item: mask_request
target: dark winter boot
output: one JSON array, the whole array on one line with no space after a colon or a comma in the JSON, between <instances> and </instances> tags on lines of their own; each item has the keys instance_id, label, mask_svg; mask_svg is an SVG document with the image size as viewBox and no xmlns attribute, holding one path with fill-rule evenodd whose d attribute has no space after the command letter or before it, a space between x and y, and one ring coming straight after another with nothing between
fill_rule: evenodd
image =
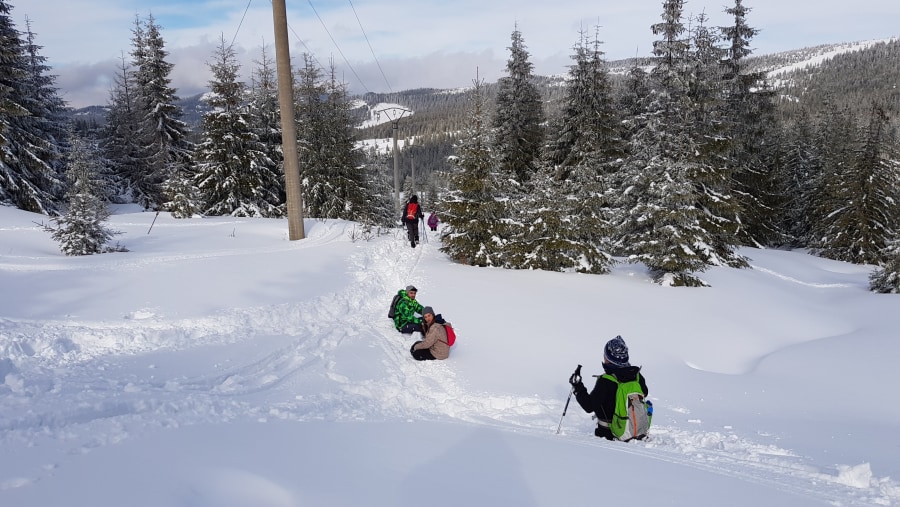
<instances>
[{"instance_id":1,"label":"dark winter boot","mask_svg":"<svg viewBox=\"0 0 900 507\"><path fill-rule=\"evenodd\" d=\"M411 240L411 247L414 248L415 248L416 244L417 243L413 240Z\"/></svg>"}]
</instances>

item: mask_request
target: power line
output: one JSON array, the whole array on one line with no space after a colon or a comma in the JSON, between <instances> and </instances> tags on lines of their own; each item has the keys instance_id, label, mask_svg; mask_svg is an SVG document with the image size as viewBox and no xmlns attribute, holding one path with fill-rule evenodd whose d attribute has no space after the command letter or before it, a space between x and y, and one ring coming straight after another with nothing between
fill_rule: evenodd
<instances>
[{"instance_id":1,"label":"power line","mask_svg":"<svg viewBox=\"0 0 900 507\"><path fill-rule=\"evenodd\" d=\"M389 91L393 93L391 86L379 62L361 22L353 4L352 0L348 0L362 32L367 43L369 47L373 57L381 73L388 87Z\"/></svg>"},{"instance_id":2,"label":"power line","mask_svg":"<svg viewBox=\"0 0 900 507\"><path fill-rule=\"evenodd\" d=\"M328 35L331 39L335 47L338 51L347 65L358 81L367 92L371 92L358 75L353 67L344 55L336 41L328 29L326 25L317 11L310 0L308 0L308 3L319 20L324 29Z\"/></svg>"},{"instance_id":3,"label":"power line","mask_svg":"<svg viewBox=\"0 0 900 507\"><path fill-rule=\"evenodd\" d=\"M235 42L237 36L244 20L252 2L252 0L249 0L241 19L233 37L232 41L230 45L231 46L233 46Z\"/></svg>"}]
</instances>

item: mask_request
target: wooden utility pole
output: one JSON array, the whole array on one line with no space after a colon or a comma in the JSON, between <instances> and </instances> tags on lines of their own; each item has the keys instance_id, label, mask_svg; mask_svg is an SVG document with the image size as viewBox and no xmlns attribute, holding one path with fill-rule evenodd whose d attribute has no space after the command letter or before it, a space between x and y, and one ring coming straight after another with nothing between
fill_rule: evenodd
<instances>
[{"instance_id":1,"label":"wooden utility pole","mask_svg":"<svg viewBox=\"0 0 900 507\"><path fill-rule=\"evenodd\" d=\"M287 214L290 240L304 239L305 235L302 210L303 206L301 191L296 133L294 119L294 110L292 86L292 73L290 59L285 0L272 0L274 25L279 102L282 131L282 146L284 166Z\"/></svg>"}]
</instances>

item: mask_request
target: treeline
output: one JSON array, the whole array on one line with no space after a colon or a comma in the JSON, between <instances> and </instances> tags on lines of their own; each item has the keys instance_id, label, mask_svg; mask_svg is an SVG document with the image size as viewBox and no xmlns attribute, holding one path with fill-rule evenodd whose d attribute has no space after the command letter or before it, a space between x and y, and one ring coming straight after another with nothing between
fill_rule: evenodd
<instances>
[{"instance_id":1,"label":"treeline","mask_svg":"<svg viewBox=\"0 0 900 507\"><path fill-rule=\"evenodd\" d=\"M853 106L831 100L787 114L779 105L796 99L773 91L764 73L749 65L751 39L758 31L747 24L748 9L738 0L725 11L735 19L732 26L709 28L704 16L683 20L683 0L665 0L661 22L651 27L657 39L649 67L635 65L617 87L596 38L579 40L559 113L546 118L521 33L513 32L510 59L497 96L492 101L479 83L470 95L468 126L457 142L457 168L439 206L445 218L444 250L458 261L476 265L604 273L618 260L644 263L659 284L705 286L701 273L710 266L747 267L747 260L737 253L738 246L805 248L832 259L879 265L871 278L873 290L897 293L900 246L900 154L895 121L897 111L890 93ZM844 80L847 86L865 86L865 81ZM823 90L823 97L840 89ZM868 57L854 54L848 60Z\"/></svg>"},{"instance_id":2,"label":"treeline","mask_svg":"<svg viewBox=\"0 0 900 507\"><path fill-rule=\"evenodd\" d=\"M898 291L898 182L897 97L891 76L896 74L896 42L835 58L812 74L797 74L776 90L749 49L757 30L746 23L749 10L738 0L726 11L735 21L730 27L709 27L705 15L683 20L683 0L665 0L652 55L612 73L597 35L580 34L566 80L534 76L522 33L514 30L506 78L462 92L418 90L366 97L368 102L398 102L416 112L403 120L401 137L416 141L400 153L404 192L420 192L428 208L436 203L445 221L444 251L460 262L511 268L605 273L618 261L642 262L660 284L703 286L702 272L712 265L747 266L738 246L805 248L833 259L880 265L873 276L874 290ZM123 55L103 123L82 123L86 130L75 133L30 29L20 33L10 21L8 1L0 0L0 202L53 216L65 213L58 225L99 222L106 202L133 202L180 217L203 215L282 217L285 207L280 121L272 59L263 49L246 84L230 47L222 39L210 62L213 77L199 124L189 125L168 77L172 69L160 29L153 18L135 20L129 54ZM390 123L357 131L358 114L333 68L325 69L307 54L295 72L294 107L305 217L346 219L372 225L394 222L392 161L383 153L359 150L356 140L392 136ZM68 241L76 254L96 243Z\"/></svg>"}]
</instances>

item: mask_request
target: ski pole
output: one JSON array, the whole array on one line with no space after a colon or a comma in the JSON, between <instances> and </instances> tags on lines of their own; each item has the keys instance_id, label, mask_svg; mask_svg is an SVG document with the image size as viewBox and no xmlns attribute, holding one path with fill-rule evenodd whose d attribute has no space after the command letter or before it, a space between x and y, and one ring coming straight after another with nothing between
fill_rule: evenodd
<instances>
[{"instance_id":1,"label":"ski pole","mask_svg":"<svg viewBox=\"0 0 900 507\"><path fill-rule=\"evenodd\" d=\"M572 385L563 412L557 429L556 434L560 434L561 426L564 416L565 416L572 396L574 392L574 385ZM582 366L579 364L571 378L575 378L576 377L580 379L580 370Z\"/></svg>"}]
</instances>

